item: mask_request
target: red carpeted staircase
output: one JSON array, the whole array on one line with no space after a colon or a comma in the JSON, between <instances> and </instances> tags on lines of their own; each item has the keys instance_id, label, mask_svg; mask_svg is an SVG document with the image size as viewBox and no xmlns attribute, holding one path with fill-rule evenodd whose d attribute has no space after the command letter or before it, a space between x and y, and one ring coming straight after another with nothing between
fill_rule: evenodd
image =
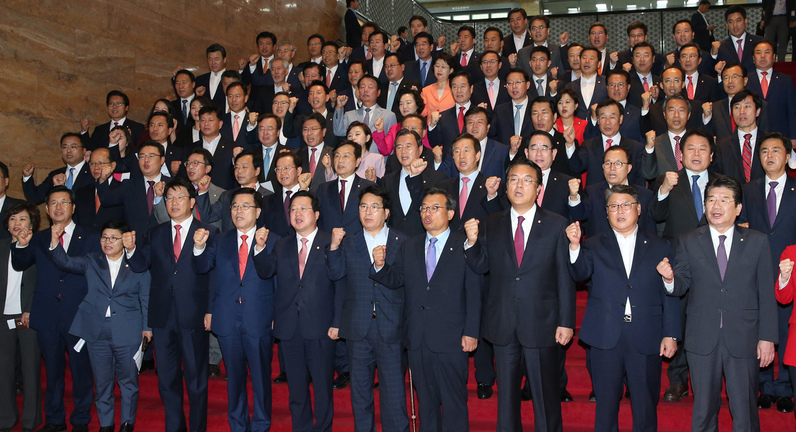
<instances>
[{"instance_id":1,"label":"red carpeted staircase","mask_svg":"<svg viewBox=\"0 0 796 432\"><path fill-rule=\"evenodd\" d=\"M587 401L591 386L585 363L585 352L575 339L569 350L566 365L569 377L568 389L574 398L574 402L562 404L564 430L568 432L593 431L593 425L595 404ZM159 432L164 430L164 415L163 408L157 389L157 376L151 371L140 375L140 394L136 426L136 432ZM496 395L487 400L478 400L476 394L476 384L471 373L469 382L470 396L469 403L471 432L494 431L496 423L497 401ZM658 408L658 424L660 432L689 431L693 399L689 397L678 403L660 402ZM229 430L226 414L226 386L223 378L211 378L209 385L208 418L208 432L225 432ZM271 432L288 432L292 430L287 400L288 392L286 384L273 384L273 411ZM339 432L354 431L349 389L335 391L334 430ZM761 430L765 432L791 432L796 430L796 421L793 413L784 414L772 409L760 410ZM619 426L622 431L632 431L631 406L626 398L621 405ZM533 431L533 411L531 402L523 402L523 430ZM725 397L720 415L720 430L731 431L732 423ZM579 292L577 306L579 324L582 319L586 304L586 292ZM71 412L71 385L68 381L66 396L67 413ZM660 397L669 383L664 371ZM90 430L97 430L99 425L95 417ZM117 422L118 427L119 394L117 390ZM20 431L22 427L18 425L13 431ZM278 367L276 356L272 364ZM21 409L21 396L17 398ZM251 401L251 387L248 395ZM376 405L378 414L378 399Z\"/></svg>"}]
</instances>

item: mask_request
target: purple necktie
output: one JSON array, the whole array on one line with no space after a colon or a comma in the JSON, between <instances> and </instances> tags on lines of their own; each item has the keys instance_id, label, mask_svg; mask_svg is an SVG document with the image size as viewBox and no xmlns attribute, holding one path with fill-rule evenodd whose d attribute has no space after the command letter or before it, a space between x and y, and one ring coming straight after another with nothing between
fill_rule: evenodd
<instances>
[{"instance_id":1,"label":"purple necktie","mask_svg":"<svg viewBox=\"0 0 796 432\"><path fill-rule=\"evenodd\" d=\"M286 195L284 201L284 208L286 219L288 223L289 226L290 224L290 200L292 193L293 192L289 190L285 192Z\"/></svg>"},{"instance_id":2,"label":"purple necktie","mask_svg":"<svg viewBox=\"0 0 796 432\"><path fill-rule=\"evenodd\" d=\"M152 214L155 195L154 192L154 186L155 182L153 181L148 180L147 182L149 186L146 193L147 202L148 210L148 214L150 215Z\"/></svg>"},{"instance_id":3,"label":"purple necktie","mask_svg":"<svg viewBox=\"0 0 796 432\"><path fill-rule=\"evenodd\" d=\"M717 249L717 261L722 281L724 280L728 262L728 259L726 251L725 246L726 235L719 235L719 239L720 243Z\"/></svg>"},{"instance_id":4,"label":"purple necktie","mask_svg":"<svg viewBox=\"0 0 796 432\"><path fill-rule=\"evenodd\" d=\"M521 265L524 253L524 231L521 224L525 221L523 216L518 216L518 223L517 228L515 232L514 242L515 252L517 259L517 264L519 268Z\"/></svg>"},{"instance_id":5,"label":"purple necktie","mask_svg":"<svg viewBox=\"0 0 796 432\"><path fill-rule=\"evenodd\" d=\"M769 182L770 188L766 201L767 205L768 216L771 228L775 224L777 210L776 203L776 194L775 189L779 183L775 181Z\"/></svg>"},{"instance_id":6,"label":"purple necktie","mask_svg":"<svg viewBox=\"0 0 796 432\"><path fill-rule=\"evenodd\" d=\"M426 261L426 266L427 278L429 282L432 277L436 267L436 252L435 243L439 240L433 237L429 239L429 244L427 252Z\"/></svg>"}]
</instances>

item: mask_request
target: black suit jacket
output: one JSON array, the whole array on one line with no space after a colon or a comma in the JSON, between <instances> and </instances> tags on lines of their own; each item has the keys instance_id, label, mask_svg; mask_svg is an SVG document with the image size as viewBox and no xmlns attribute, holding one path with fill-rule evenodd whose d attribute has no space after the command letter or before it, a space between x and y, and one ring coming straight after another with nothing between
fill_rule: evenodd
<instances>
[{"instance_id":1,"label":"black suit jacket","mask_svg":"<svg viewBox=\"0 0 796 432\"><path fill-rule=\"evenodd\" d=\"M746 182L744 171L741 144L737 133L733 133L732 135L718 140L716 144L716 149L711 166L711 170L724 175L735 178L742 184ZM751 180L758 179L765 177L765 173L761 163L758 149L761 144L762 131L758 128L757 141L752 150L751 169Z\"/></svg>"},{"instance_id":2,"label":"black suit jacket","mask_svg":"<svg viewBox=\"0 0 796 432\"><path fill-rule=\"evenodd\" d=\"M590 185L585 190L585 194L581 194L581 198L579 204L574 207L569 207L569 211L573 220L582 221L589 221L585 226L585 234L587 238L593 237L600 234L607 233L611 233L612 230L607 219L605 192L609 187L607 180L602 182ZM636 191L639 196L639 203L642 212L638 221L639 230L654 234L656 233L655 221L651 218L650 213L649 205L652 199L656 199L654 192L647 189L643 186L635 185L631 185Z\"/></svg>"},{"instance_id":3,"label":"black suit jacket","mask_svg":"<svg viewBox=\"0 0 796 432\"><path fill-rule=\"evenodd\" d=\"M320 154L316 151L316 163L315 172L310 187L313 192L322 184L326 182L325 173L325 169L322 163L323 157L328 154L331 158L334 148L334 144L330 145L329 142L325 142ZM302 159L302 173L310 173L310 165L311 151L309 147L302 143L299 152Z\"/></svg>"},{"instance_id":4,"label":"black suit jacket","mask_svg":"<svg viewBox=\"0 0 796 432\"><path fill-rule=\"evenodd\" d=\"M664 179L661 175L651 189L657 194L650 204L651 217L658 222L665 222L665 227L662 236L673 242L673 246L679 236L684 233L692 230L707 223L705 217L698 219L691 188L692 181L685 170L679 170L678 175L680 180L665 199L658 201L657 192ZM709 182L722 175L709 171Z\"/></svg>"},{"instance_id":5,"label":"black suit jacket","mask_svg":"<svg viewBox=\"0 0 796 432\"><path fill-rule=\"evenodd\" d=\"M578 96L578 109L576 113L576 116L582 119L589 119L590 115L590 104L588 107L584 100L581 90L581 79L578 79L569 83L564 87L574 91ZM608 94L606 84L606 78L602 75L597 74L593 94L590 103L592 105L596 104L608 98Z\"/></svg>"},{"instance_id":6,"label":"black suit jacket","mask_svg":"<svg viewBox=\"0 0 796 432\"><path fill-rule=\"evenodd\" d=\"M393 106L389 107L387 105L389 93L389 88L391 84L389 81L380 83L380 93L377 99L377 105L384 107L396 114L396 119L400 113L399 106L400 101L398 95L403 89L410 89L414 86L419 91L422 89L419 83L408 79L404 77L400 84L397 86L396 95L393 102ZM352 106L352 110L357 108ZM351 98L349 98L349 102L351 102ZM347 106L346 111L349 110Z\"/></svg>"},{"instance_id":7,"label":"black suit jacket","mask_svg":"<svg viewBox=\"0 0 796 432\"><path fill-rule=\"evenodd\" d=\"M698 10L691 15L691 24L694 34L694 41L699 45L701 49L709 52L712 42L715 40L712 31L708 29L708 23Z\"/></svg>"},{"instance_id":8,"label":"black suit jacket","mask_svg":"<svg viewBox=\"0 0 796 432\"><path fill-rule=\"evenodd\" d=\"M354 232L361 227L359 216L359 196L362 190L374 183L364 179L354 174L350 192L347 198L344 211L340 205L340 191L338 187L339 181L336 179L319 185L316 192L320 205L320 217L318 221L319 228L323 231L332 232L334 228L342 227L347 232Z\"/></svg>"},{"instance_id":9,"label":"black suit jacket","mask_svg":"<svg viewBox=\"0 0 796 432\"><path fill-rule=\"evenodd\" d=\"M587 177L586 186L598 183L605 180L602 167L605 151L602 137L587 140L580 146L576 148L575 152L569 160L570 166L575 173L587 172ZM644 146L639 142L622 136L619 145L625 148L628 152L630 156L630 161L634 167L641 167L643 155L645 151ZM646 181L643 176L641 169L633 169L628 175L628 183L645 187Z\"/></svg>"},{"instance_id":10,"label":"black suit jacket","mask_svg":"<svg viewBox=\"0 0 796 432\"><path fill-rule=\"evenodd\" d=\"M362 45L361 35L362 31L361 26L357 18L355 10L349 8L346 11L344 19L346 32L346 44L350 47L358 47Z\"/></svg>"},{"instance_id":11,"label":"black suit jacket","mask_svg":"<svg viewBox=\"0 0 796 432\"><path fill-rule=\"evenodd\" d=\"M140 175L133 175L128 179L123 181L117 186L112 188L107 182L97 185L97 192L103 206L122 206L124 213L124 219L131 229L136 231L137 241L143 239L149 229L160 224L157 220L153 204L152 214L148 213L147 195L144 177ZM172 179L165 176L161 176L162 181L167 183Z\"/></svg>"},{"instance_id":12,"label":"black suit jacket","mask_svg":"<svg viewBox=\"0 0 796 432\"><path fill-rule=\"evenodd\" d=\"M238 188L238 184L235 179L234 175L233 156L233 150L236 144L229 139L222 136L219 141L214 152L212 160L213 164L212 171L209 173L213 183L225 190ZM193 143L191 148L184 154L188 154L194 149L204 147L201 140Z\"/></svg>"},{"instance_id":13,"label":"black suit jacket","mask_svg":"<svg viewBox=\"0 0 796 432\"><path fill-rule=\"evenodd\" d=\"M512 101L505 87L505 81L501 79L494 91L496 92L495 105L493 106L488 94L488 89L484 79L475 82L473 86L473 93L471 97L471 101L474 105L478 105L481 103L487 103L489 109L493 111L498 105Z\"/></svg>"},{"instance_id":14,"label":"black suit jacket","mask_svg":"<svg viewBox=\"0 0 796 432\"><path fill-rule=\"evenodd\" d=\"M641 109L643 104L642 99L642 94L645 92L642 81L634 70L630 72L631 82L626 102L640 109ZM660 76L653 73L652 76L652 82L648 84L649 88L659 84L661 80Z\"/></svg>"},{"instance_id":15,"label":"black suit jacket","mask_svg":"<svg viewBox=\"0 0 796 432\"><path fill-rule=\"evenodd\" d=\"M285 237L294 234L295 232L285 212L284 205L284 189L276 182L274 193L269 195L264 199L263 208L261 215L265 227L276 233L281 237Z\"/></svg>"},{"instance_id":16,"label":"black suit jacket","mask_svg":"<svg viewBox=\"0 0 796 432\"><path fill-rule=\"evenodd\" d=\"M98 148L104 148L108 147L109 141L109 134L111 130L113 122L109 121L94 128L93 134L91 134L87 144L87 150L92 151ZM124 126L129 128L131 135L130 143L134 144L139 142L139 138L145 129L145 126L128 118L124 121Z\"/></svg>"},{"instance_id":17,"label":"black suit jacket","mask_svg":"<svg viewBox=\"0 0 796 432\"><path fill-rule=\"evenodd\" d=\"M36 204L44 202L47 193L53 186L53 176L60 174L66 174L67 170L66 166L59 168L51 171L42 183L36 186L32 175L27 181L22 181L22 188L26 200ZM72 190L77 190L84 186L93 183L94 179L91 174L88 163L84 163L73 184Z\"/></svg>"},{"instance_id":18,"label":"black suit jacket","mask_svg":"<svg viewBox=\"0 0 796 432\"><path fill-rule=\"evenodd\" d=\"M177 121L177 125L178 131L186 127L193 127L194 121L190 113L190 103L187 104L188 113L187 118L187 122L183 121L182 106L181 100L179 97L171 102L172 106L172 112L174 113L174 117Z\"/></svg>"},{"instance_id":19,"label":"black suit jacket","mask_svg":"<svg viewBox=\"0 0 796 432\"><path fill-rule=\"evenodd\" d=\"M401 178L401 170L390 173L378 180L377 184L386 189L392 198L388 225L392 228L399 230L408 236L418 235L425 232L421 222L419 210L422 200L422 194L424 189L435 186L441 181L446 178L445 174L434 170L430 166L422 173L414 177L406 176L406 183L412 199L408 212L405 214L400 201L399 182Z\"/></svg>"},{"instance_id":20,"label":"black suit jacket","mask_svg":"<svg viewBox=\"0 0 796 432\"><path fill-rule=\"evenodd\" d=\"M470 74L473 82L477 82L484 79L484 75L480 68L481 53L479 53L473 50L471 57L467 59L467 66L461 66L461 61L462 53L460 52L454 56L455 62L457 66L455 71L464 70Z\"/></svg>"},{"instance_id":21,"label":"black suit jacket","mask_svg":"<svg viewBox=\"0 0 796 432\"><path fill-rule=\"evenodd\" d=\"M366 60L365 67L365 73L370 75L375 76L373 68L373 58ZM386 74L386 71L382 63L382 68L379 74L376 78L377 78L380 84L382 84L388 81ZM349 84L347 80L346 79L346 84Z\"/></svg>"},{"instance_id":22,"label":"black suit jacket","mask_svg":"<svg viewBox=\"0 0 796 432\"><path fill-rule=\"evenodd\" d=\"M508 36L504 37L503 42L502 56L508 58L512 54L516 54L517 50L513 40L514 34L509 34ZM533 44L533 41L528 30L525 34L525 39L523 45L525 47Z\"/></svg>"},{"instance_id":23,"label":"black suit jacket","mask_svg":"<svg viewBox=\"0 0 796 432\"><path fill-rule=\"evenodd\" d=\"M704 128L711 134L715 136L717 140L733 135L735 133L730 113L729 99L725 97L713 103L712 112L712 116L710 122ZM770 123L768 112L768 106L767 101L763 100L760 114L757 123L760 128L768 130Z\"/></svg>"},{"instance_id":24,"label":"black suit jacket","mask_svg":"<svg viewBox=\"0 0 796 432\"><path fill-rule=\"evenodd\" d=\"M105 223L111 220L115 220L120 221L124 220L124 209L120 206L105 206L102 202L98 212L96 209L95 198L98 185L94 182L75 191L75 210L73 218L76 224L85 227L94 231L100 232ZM111 191L122 184L121 183L114 180L111 185Z\"/></svg>"},{"instance_id":25,"label":"black suit jacket","mask_svg":"<svg viewBox=\"0 0 796 432\"><path fill-rule=\"evenodd\" d=\"M225 112L226 108L226 96L224 92L223 86L220 79L217 88L213 97L211 98L210 91L210 72L203 74L196 77L195 84L197 88L201 86L205 88L205 97L210 98L216 108L221 112ZM249 69L247 65L245 69Z\"/></svg>"},{"instance_id":26,"label":"black suit jacket","mask_svg":"<svg viewBox=\"0 0 796 432\"><path fill-rule=\"evenodd\" d=\"M707 102L715 102L726 97L722 85L718 83L717 79L700 72L697 81L694 98L696 100ZM685 85L687 86L688 80L686 79Z\"/></svg>"},{"instance_id":27,"label":"black suit jacket","mask_svg":"<svg viewBox=\"0 0 796 432\"><path fill-rule=\"evenodd\" d=\"M748 33L749 28L745 34L745 39L743 45L743 54L741 63L751 75L755 69L753 62L753 56L754 46L758 43L764 40L762 37ZM721 43L716 60L719 61L734 62L738 62L737 45L732 42L731 36L727 36Z\"/></svg>"},{"instance_id":28,"label":"black suit jacket","mask_svg":"<svg viewBox=\"0 0 796 432\"><path fill-rule=\"evenodd\" d=\"M232 112L224 114L222 119L223 123L220 132L221 136L234 143L235 146L239 146L245 149L249 149L256 148L258 143L257 130L256 126L250 131L247 130L249 124L248 113L244 112L244 114L238 119L240 123L240 127L237 139L234 139L233 132L233 128L234 120Z\"/></svg>"},{"instance_id":29,"label":"black suit jacket","mask_svg":"<svg viewBox=\"0 0 796 432\"><path fill-rule=\"evenodd\" d=\"M663 106L664 100L660 97L655 103L651 104L647 115L641 118L642 126L641 124L642 131L653 130L659 135L666 134L668 127L663 112ZM702 101L694 99L689 101L691 108L691 113L687 125L687 129L706 129L702 119L703 117Z\"/></svg>"},{"instance_id":30,"label":"black suit jacket","mask_svg":"<svg viewBox=\"0 0 796 432\"><path fill-rule=\"evenodd\" d=\"M460 180L459 176L448 178L439 182L437 186L445 191L457 200L454 218L450 222L450 226L453 231L464 231L463 225L467 221L473 218L483 221L489 214L484 205L487 194L485 184L487 177L479 173L474 181L468 185L469 191L463 214L459 212L460 204L458 199L460 193L459 184Z\"/></svg>"},{"instance_id":31,"label":"black suit jacket","mask_svg":"<svg viewBox=\"0 0 796 432\"><path fill-rule=\"evenodd\" d=\"M501 143L511 143L511 137L515 135L514 126L514 103L511 101L498 105L494 110L493 121L488 134L489 137ZM531 106L526 106L521 125L520 136L527 137L533 132L534 128L533 122L531 116ZM533 101L528 97L526 104L529 105Z\"/></svg>"}]
</instances>

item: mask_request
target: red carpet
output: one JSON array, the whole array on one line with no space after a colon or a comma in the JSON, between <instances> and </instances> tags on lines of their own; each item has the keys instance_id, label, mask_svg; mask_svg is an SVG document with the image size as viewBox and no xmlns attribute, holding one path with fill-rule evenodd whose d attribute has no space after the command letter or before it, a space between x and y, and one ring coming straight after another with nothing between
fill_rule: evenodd
<instances>
[{"instance_id":1,"label":"red carpet","mask_svg":"<svg viewBox=\"0 0 796 432\"><path fill-rule=\"evenodd\" d=\"M593 425L595 404L588 401L590 384L585 365L585 350L574 342L569 351L566 365L569 376L569 390L576 401L562 404L564 431L593 431ZM140 394L136 426L136 432L164 431L164 413L157 389L157 376L150 370L140 376ZM476 385L472 373L469 382L470 396L469 403L471 432L494 431L496 423L497 401L496 395L487 400L477 400ZM658 423L660 432L689 431L693 399L690 397L679 403L660 402L658 408ZM209 383L208 430L214 432L230 431L226 416L226 385L222 378L212 378ZM286 384L274 384L273 389L272 432L287 432L292 431L287 399L288 393ZM767 432L791 432L796 430L796 421L793 413L784 414L772 409L760 411L761 430ZM335 392L335 406L334 431L354 431L349 392L347 388ZM632 431L631 406L625 398L621 405L619 426L622 431ZM733 427L725 396L720 415L720 430L729 431ZM533 431L532 402L523 402L524 431ZM586 292L578 292L578 323L582 320L586 299ZM67 382L67 413L71 412L71 385ZM668 381L664 372L661 392L665 391ZM99 425L95 418L90 427L92 431L98 430ZM119 394L117 390L117 423L118 427ZM13 430L20 431L22 427L18 426ZM17 398L21 408L21 396ZM272 364L278 364L275 357ZM251 401L251 387L248 395ZM378 398L375 405L378 411Z\"/></svg>"}]
</instances>

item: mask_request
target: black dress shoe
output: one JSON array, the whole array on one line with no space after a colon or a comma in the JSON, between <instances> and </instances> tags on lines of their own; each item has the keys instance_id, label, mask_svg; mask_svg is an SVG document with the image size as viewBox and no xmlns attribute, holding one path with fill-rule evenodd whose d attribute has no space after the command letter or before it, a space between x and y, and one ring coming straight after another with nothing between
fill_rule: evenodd
<instances>
[{"instance_id":1,"label":"black dress shoe","mask_svg":"<svg viewBox=\"0 0 796 432\"><path fill-rule=\"evenodd\" d=\"M668 386L665 392L663 400L667 402L678 402L682 400L682 398L688 396L689 393L687 384L676 384Z\"/></svg>"},{"instance_id":2,"label":"black dress shoe","mask_svg":"<svg viewBox=\"0 0 796 432\"><path fill-rule=\"evenodd\" d=\"M143 362L142 360L142 365L140 371L140 373L151 370L155 370L155 361L153 360L144 360Z\"/></svg>"},{"instance_id":3,"label":"black dress shoe","mask_svg":"<svg viewBox=\"0 0 796 432\"><path fill-rule=\"evenodd\" d=\"M216 377L220 376L220 369L219 365L213 364L209 364L208 367L208 377Z\"/></svg>"},{"instance_id":4,"label":"black dress shoe","mask_svg":"<svg viewBox=\"0 0 796 432\"><path fill-rule=\"evenodd\" d=\"M134 428L134 423L123 423L119 430L119 432L133 432Z\"/></svg>"},{"instance_id":5,"label":"black dress shoe","mask_svg":"<svg viewBox=\"0 0 796 432\"><path fill-rule=\"evenodd\" d=\"M283 383L287 383L287 378L285 373L283 372L282 372L276 376L273 380L273 383L279 384Z\"/></svg>"},{"instance_id":6,"label":"black dress shoe","mask_svg":"<svg viewBox=\"0 0 796 432\"><path fill-rule=\"evenodd\" d=\"M531 390L527 381L526 382L521 391L521 400L524 401L528 401L532 400L532 394Z\"/></svg>"},{"instance_id":7,"label":"black dress shoe","mask_svg":"<svg viewBox=\"0 0 796 432\"><path fill-rule=\"evenodd\" d=\"M66 424L45 424L43 427L38 430L38 432L64 432L68 429L67 428Z\"/></svg>"},{"instance_id":8,"label":"black dress shoe","mask_svg":"<svg viewBox=\"0 0 796 432\"><path fill-rule=\"evenodd\" d=\"M350 381L350 374L347 372L338 375L333 382L333 389L335 390L339 390L345 388Z\"/></svg>"},{"instance_id":9,"label":"black dress shoe","mask_svg":"<svg viewBox=\"0 0 796 432\"><path fill-rule=\"evenodd\" d=\"M757 404L759 409L768 409L772 407L772 405L778 400L775 396L767 394L761 394L757 400Z\"/></svg>"},{"instance_id":10,"label":"black dress shoe","mask_svg":"<svg viewBox=\"0 0 796 432\"><path fill-rule=\"evenodd\" d=\"M776 407L777 405L777 410L784 413L788 413L794 411L794 403L792 398L788 397L781 397L777 400Z\"/></svg>"},{"instance_id":11,"label":"black dress shoe","mask_svg":"<svg viewBox=\"0 0 796 432\"><path fill-rule=\"evenodd\" d=\"M560 397L561 402L572 402L573 400L573 398L569 392L565 389L561 391L561 399Z\"/></svg>"},{"instance_id":12,"label":"black dress shoe","mask_svg":"<svg viewBox=\"0 0 796 432\"><path fill-rule=\"evenodd\" d=\"M72 432L88 432L89 430L89 425L87 424L73 424L72 427ZM110 429L111 432L114 430Z\"/></svg>"},{"instance_id":13,"label":"black dress shoe","mask_svg":"<svg viewBox=\"0 0 796 432\"><path fill-rule=\"evenodd\" d=\"M100 427L99 432L114 432L115 430L115 425L112 425L108 426Z\"/></svg>"},{"instance_id":14,"label":"black dress shoe","mask_svg":"<svg viewBox=\"0 0 796 432\"><path fill-rule=\"evenodd\" d=\"M596 402L596 396L594 391L592 390L589 395L589 401L592 402Z\"/></svg>"},{"instance_id":15,"label":"black dress shoe","mask_svg":"<svg viewBox=\"0 0 796 432\"><path fill-rule=\"evenodd\" d=\"M488 399L492 397L493 393L493 391L492 386L482 383L478 383L477 389L477 393L478 399Z\"/></svg>"}]
</instances>

